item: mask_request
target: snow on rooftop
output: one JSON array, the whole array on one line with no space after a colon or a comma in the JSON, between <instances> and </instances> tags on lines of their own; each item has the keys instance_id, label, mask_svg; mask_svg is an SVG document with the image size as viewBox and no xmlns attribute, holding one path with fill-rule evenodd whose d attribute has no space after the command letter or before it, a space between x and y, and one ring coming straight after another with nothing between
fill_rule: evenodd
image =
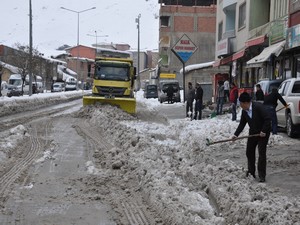
<instances>
[{"instance_id":1,"label":"snow on rooftop","mask_svg":"<svg viewBox=\"0 0 300 225\"><path fill-rule=\"evenodd\" d=\"M185 67L185 72L191 72L189 71L205 68L212 67L214 63L214 61L212 61L210 62L202 63L198 64L194 64L186 66ZM183 73L183 69L181 69L180 71L181 75Z\"/></svg>"}]
</instances>

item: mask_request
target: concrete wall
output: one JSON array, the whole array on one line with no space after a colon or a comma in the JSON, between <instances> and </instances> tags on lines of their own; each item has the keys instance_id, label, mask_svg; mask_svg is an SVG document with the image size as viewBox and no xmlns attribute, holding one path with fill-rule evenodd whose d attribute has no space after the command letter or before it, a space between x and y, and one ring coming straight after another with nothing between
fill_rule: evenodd
<instances>
[{"instance_id":1,"label":"concrete wall","mask_svg":"<svg viewBox=\"0 0 300 225\"><path fill-rule=\"evenodd\" d=\"M174 54L171 50L172 48L185 33L198 48L198 49L186 63L186 66L193 64L213 61L215 53L215 37L216 9L215 5L209 6L197 6L191 7L187 6L167 5L162 5L160 9L160 18L165 17L169 17L169 26L160 26L159 39L160 41L159 46L160 58L164 58L168 59L166 62L161 64L161 71L164 72L177 74L177 79L182 83L182 76L179 72L183 65L179 59Z\"/></svg>"}]
</instances>

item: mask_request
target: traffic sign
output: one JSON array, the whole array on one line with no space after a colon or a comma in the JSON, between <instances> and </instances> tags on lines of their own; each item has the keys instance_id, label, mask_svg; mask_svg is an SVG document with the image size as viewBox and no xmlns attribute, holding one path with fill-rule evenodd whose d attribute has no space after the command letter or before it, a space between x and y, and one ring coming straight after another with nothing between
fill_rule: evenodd
<instances>
[{"instance_id":1,"label":"traffic sign","mask_svg":"<svg viewBox=\"0 0 300 225\"><path fill-rule=\"evenodd\" d=\"M172 50L179 59L184 63L188 61L189 59L197 49L197 47L185 33L179 40L172 48Z\"/></svg>"}]
</instances>

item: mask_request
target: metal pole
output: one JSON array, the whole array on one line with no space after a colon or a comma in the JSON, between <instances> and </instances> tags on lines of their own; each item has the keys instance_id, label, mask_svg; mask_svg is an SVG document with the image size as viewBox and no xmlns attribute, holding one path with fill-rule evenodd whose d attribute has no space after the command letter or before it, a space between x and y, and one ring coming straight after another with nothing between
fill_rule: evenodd
<instances>
[{"instance_id":1,"label":"metal pole","mask_svg":"<svg viewBox=\"0 0 300 225\"><path fill-rule=\"evenodd\" d=\"M87 36L95 37L96 39L96 44L95 42L96 48L97 51L97 41L98 43L97 38L100 37L108 37L108 35L102 35L98 36L97 33L97 31L95 31L95 35L87 34Z\"/></svg>"},{"instance_id":2,"label":"metal pole","mask_svg":"<svg viewBox=\"0 0 300 225\"><path fill-rule=\"evenodd\" d=\"M182 61L183 65L183 99L185 103L186 98L184 97L186 96L185 93L186 90L185 85L185 63L183 62Z\"/></svg>"},{"instance_id":3,"label":"metal pole","mask_svg":"<svg viewBox=\"0 0 300 225\"><path fill-rule=\"evenodd\" d=\"M95 31L96 43L96 51L98 46L97 43L97 31Z\"/></svg>"},{"instance_id":4,"label":"metal pole","mask_svg":"<svg viewBox=\"0 0 300 225\"><path fill-rule=\"evenodd\" d=\"M77 11L73 10L63 7L60 8L62 9L76 13L77 13L77 55L76 66L77 80L78 82L79 76L78 68L79 52L79 14L83 12L90 11L88 10L96 9L96 7L94 7L80 11Z\"/></svg>"},{"instance_id":5,"label":"metal pole","mask_svg":"<svg viewBox=\"0 0 300 225\"><path fill-rule=\"evenodd\" d=\"M139 14L137 19L136 22L137 20L138 36L138 49L137 64L137 72L138 88L137 88L139 91L140 87L140 22L141 14Z\"/></svg>"},{"instance_id":6,"label":"metal pole","mask_svg":"<svg viewBox=\"0 0 300 225\"><path fill-rule=\"evenodd\" d=\"M79 77L78 65L79 55L79 14L81 13L77 12L77 57L76 64L77 80L78 83Z\"/></svg>"},{"instance_id":7,"label":"metal pole","mask_svg":"<svg viewBox=\"0 0 300 225\"><path fill-rule=\"evenodd\" d=\"M28 70L29 74L29 96L33 95L32 94L32 7L31 0L29 0L29 72Z\"/></svg>"}]
</instances>

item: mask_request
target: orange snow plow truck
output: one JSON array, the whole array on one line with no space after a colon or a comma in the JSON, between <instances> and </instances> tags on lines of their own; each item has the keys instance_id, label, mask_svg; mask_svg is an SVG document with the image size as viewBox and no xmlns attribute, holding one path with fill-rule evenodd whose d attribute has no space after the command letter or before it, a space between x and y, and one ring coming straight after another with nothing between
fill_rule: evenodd
<instances>
[{"instance_id":1,"label":"orange snow plow truck","mask_svg":"<svg viewBox=\"0 0 300 225\"><path fill-rule=\"evenodd\" d=\"M106 50L97 49L97 55L95 61L95 70L93 80L92 95L87 95L83 97L83 105L90 105L100 103L108 104L117 106L128 113L132 114L136 114L136 100L134 96L134 82L136 78L136 69L133 65L133 61L131 53L129 52Z\"/></svg>"}]
</instances>

